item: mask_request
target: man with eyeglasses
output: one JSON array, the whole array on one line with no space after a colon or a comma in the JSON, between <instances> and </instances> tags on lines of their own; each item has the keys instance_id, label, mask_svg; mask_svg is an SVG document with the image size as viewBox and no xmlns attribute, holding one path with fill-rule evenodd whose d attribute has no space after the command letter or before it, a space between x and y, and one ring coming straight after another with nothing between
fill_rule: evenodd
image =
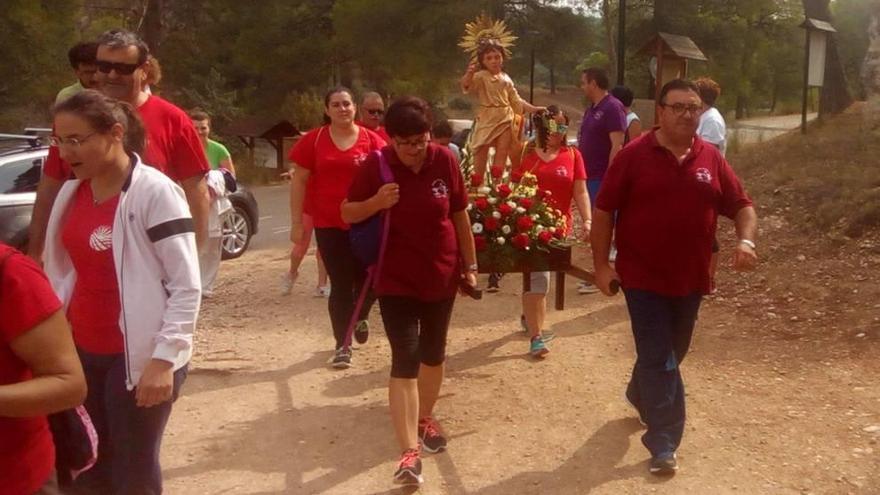
<instances>
[{"instance_id":1,"label":"man with eyeglasses","mask_svg":"<svg viewBox=\"0 0 880 495\"><path fill-rule=\"evenodd\" d=\"M688 350L702 297L710 291L709 263L719 214L734 220L738 238L731 265L738 271L754 270L757 263L755 244L757 217L751 201L732 169L717 149L696 135L702 104L697 88L691 81L675 80L663 86L659 95L658 114L659 128L645 133L620 151L606 174L594 209L591 239L597 286L609 296L611 280L618 280L625 296L635 343L637 358L625 396L647 428L641 440L651 453L650 473L671 476L677 469L676 452L680 444L685 424L685 393L679 367ZM619 251L614 268L608 261L613 229ZM619 213L615 226L613 212Z\"/></svg>"},{"instance_id":2,"label":"man with eyeglasses","mask_svg":"<svg viewBox=\"0 0 880 495\"><path fill-rule=\"evenodd\" d=\"M626 112L622 103L609 93L610 82L607 73L601 69L593 67L584 70L581 76L581 87L591 106L584 113L578 137L578 147L586 165L587 187L591 205L595 206L596 198L606 172L613 159L623 146L626 129ZM581 294L593 294L599 292L595 286L587 282L580 282L577 290Z\"/></svg>"},{"instance_id":3,"label":"man with eyeglasses","mask_svg":"<svg viewBox=\"0 0 880 495\"><path fill-rule=\"evenodd\" d=\"M200 139L189 117L184 111L167 101L143 90L149 67L149 48L136 34L122 30L110 30L99 36L96 60L96 89L108 96L127 102L137 109L147 131L147 144L142 162L158 169L180 184L184 191L195 223L197 244L201 247L207 239L207 222L210 205L205 176L209 167ZM61 159L57 147L51 146L38 189L30 228L28 254L37 261L41 259L48 218L57 195L64 181L72 177L70 165Z\"/></svg>"},{"instance_id":4,"label":"man with eyeglasses","mask_svg":"<svg viewBox=\"0 0 880 495\"><path fill-rule=\"evenodd\" d=\"M358 124L378 134L387 142L390 143L391 139L386 132L384 126L382 125L385 112L385 107L383 99L378 93L370 91L363 94L361 105L359 106L360 116L360 120Z\"/></svg>"}]
</instances>

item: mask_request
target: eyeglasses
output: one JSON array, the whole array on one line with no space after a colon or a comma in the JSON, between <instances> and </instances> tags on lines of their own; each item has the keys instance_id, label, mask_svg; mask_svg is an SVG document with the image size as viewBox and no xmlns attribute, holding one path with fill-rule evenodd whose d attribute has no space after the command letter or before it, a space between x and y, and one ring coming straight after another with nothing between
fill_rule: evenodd
<instances>
[{"instance_id":1,"label":"eyeglasses","mask_svg":"<svg viewBox=\"0 0 880 495\"><path fill-rule=\"evenodd\" d=\"M90 134L81 138L63 138L59 136L54 135L50 137L50 144L56 147L67 146L71 148L78 148L88 140L88 139L97 134L97 131Z\"/></svg>"},{"instance_id":2,"label":"eyeglasses","mask_svg":"<svg viewBox=\"0 0 880 495\"><path fill-rule=\"evenodd\" d=\"M667 108L671 108L673 113L677 116L681 116L686 112L696 115L700 114L702 111L702 106L693 104L689 105L681 103L670 104L661 103L661 107Z\"/></svg>"},{"instance_id":3,"label":"eyeglasses","mask_svg":"<svg viewBox=\"0 0 880 495\"><path fill-rule=\"evenodd\" d=\"M138 63L131 64L125 63L120 63L98 60L96 63L97 70L103 73L107 74L115 70L118 75L131 75L136 70L144 64Z\"/></svg>"},{"instance_id":4,"label":"eyeglasses","mask_svg":"<svg viewBox=\"0 0 880 495\"><path fill-rule=\"evenodd\" d=\"M401 147L408 147L421 149L426 147L428 143L428 138L423 138L416 140L410 140L402 141L395 138L394 140L397 145Z\"/></svg>"},{"instance_id":5,"label":"eyeglasses","mask_svg":"<svg viewBox=\"0 0 880 495\"><path fill-rule=\"evenodd\" d=\"M374 109L370 110L367 110L367 113L374 116L380 116L384 115L385 111L382 109Z\"/></svg>"}]
</instances>

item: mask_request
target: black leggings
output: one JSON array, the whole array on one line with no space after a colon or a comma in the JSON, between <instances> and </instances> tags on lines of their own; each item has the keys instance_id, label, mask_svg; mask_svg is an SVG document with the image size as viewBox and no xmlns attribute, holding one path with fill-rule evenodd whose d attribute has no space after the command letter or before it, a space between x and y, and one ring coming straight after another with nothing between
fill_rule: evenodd
<instances>
[{"instance_id":1,"label":"black leggings","mask_svg":"<svg viewBox=\"0 0 880 495\"><path fill-rule=\"evenodd\" d=\"M454 297L446 300L427 302L408 297L396 296L381 296L379 301L382 318L392 351L391 377L411 379L417 378L420 364L431 366L441 365L445 360L446 339L454 301Z\"/></svg>"},{"instance_id":2,"label":"black leggings","mask_svg":"<svg viewBox=\"0 0 880 495\"><path fill-rule=\"evenodd\" d=\"M355 258L350 245L348 231L336 228L315 228L315 235L318 247L324 261L331 284L331 290L328 302L328 308L337 349L344 345L346 331L358 297L366 277L366 270ZM366 319L375 300L371 293L367 295L358 319Z\"/></svg>"}]
</instances>

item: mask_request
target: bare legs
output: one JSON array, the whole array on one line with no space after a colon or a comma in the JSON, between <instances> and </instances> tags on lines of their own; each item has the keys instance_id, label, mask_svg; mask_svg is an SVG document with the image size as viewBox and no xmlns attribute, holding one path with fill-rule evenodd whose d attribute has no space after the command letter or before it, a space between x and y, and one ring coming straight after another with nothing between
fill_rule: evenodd
<instances>
[{"instance_id":1,"label":"bare legs","mask_svg":"<svg viewBox=\"0 0 880 495\"><path fill-rule=\"evenodd\" d=\"M418 423L420 418L432 416L432 412L438 398L444 375L445 363L437 366L420 365L418 379L398 378L390 377L389 388L389 399L392 421L397 439L401 450L418 448Z\"/></svg>"}]
</instances>

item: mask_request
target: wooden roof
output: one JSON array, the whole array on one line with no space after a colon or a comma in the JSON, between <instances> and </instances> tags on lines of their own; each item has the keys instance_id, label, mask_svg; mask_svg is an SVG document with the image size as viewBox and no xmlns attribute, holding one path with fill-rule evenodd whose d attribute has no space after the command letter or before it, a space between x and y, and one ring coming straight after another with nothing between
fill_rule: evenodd
<instances>
[{"instance_id":1,"label":"wooden roof","mask_svg":"<svg viewBox=\"0 0 880 495\"><path fill-rule=\"evenodd\" d=\"M820 31L829 32L837 32L836 30L829 22L817 19L811 18L807 18L799 27L812 29Z\"/></svg>"},{"instance_id":2,"label":"wooden roof","mask_svg":"<svg viewBox=\"0 0 880 495\"><path fill-rule=\"evenodd\" d=\"M656 44L658 39L662 40L664 47L664 53L688 59L704 61L708 60L707 58L691 38L684 36L661 32L658 32L650 41L643 46L639 53L646 53L652 55L656 53Z\"/></svg>"},{"instance_id":3,"label":"wooden roof","mask_svg":"<svg viewBox=\"0 0 880 495\"><path fill-rule=\"evenodd\" d=\"M287 120L280 120L257 117L242 117L232 122L222 130L225 133L245 137L252 137L270 139L275 139L300 136L300 132L296 126Z\"/></svg>"}]
</instances>

